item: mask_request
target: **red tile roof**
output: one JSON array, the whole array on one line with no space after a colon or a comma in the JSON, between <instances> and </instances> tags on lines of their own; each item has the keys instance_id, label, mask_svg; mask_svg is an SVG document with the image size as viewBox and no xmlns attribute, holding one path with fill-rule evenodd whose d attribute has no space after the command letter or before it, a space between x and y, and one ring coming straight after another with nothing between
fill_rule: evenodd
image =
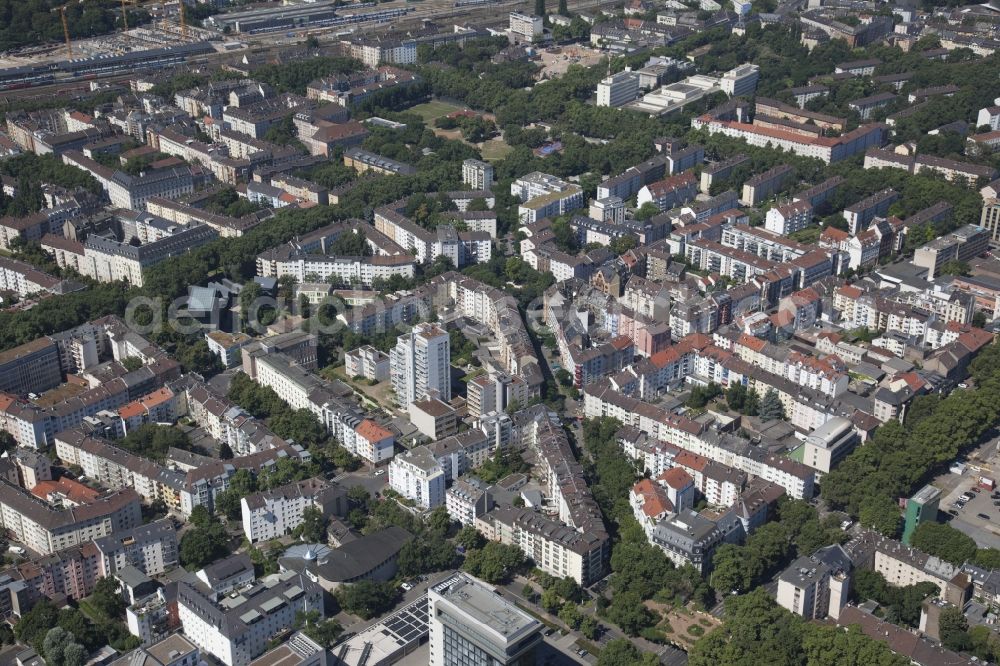
<instances>
[{"instance_id":1,"label":"red tile roof","mask_svg":"<svg viewBox=\"0 0 1000 666\"><path fill-rule=\"evenodd\" d=\"M643 479L633 486L632 492L642 496L642 509L644 514L650 518L656 518L672 510L673 506L662 489L657 486L648 479Z\"/></svg>"},{"instance_id":2,"label":"red tile roof","mask_svg":"<svg viewBox=\"0 0 1000 666\"><path fill-rule=\"evenodd\" d=\"M392 436L392 432L381 426L371 419L365 419L362 423L357 426L356 431L357 434L370 442L375 442L383 440Z\"/></svg>"},{"instance_id":3,"label":"red tile roof","mask_svg":"<svg viewBox=\"0 0 1000 666\"><path fill-rule=\"evenodd\" d=\"M64 477L56 481L40 481L31 489L31 493L41 499L48 501L48 496L55 493L63 495L75 504L86 504L94 501L101 495L98 491L69 478Z\"/></svg>"},{"instance_id":4,"label":"red tile roof","mask_svg":"<svg viewBox=\"0 0 1000 666\"><path fill-rule=\"evenodd\" d=\"M674 467L667 470L657 477L657 481L665 485L675 489L682 489L692 484L693 480L689 473L680 467Z\"/></svg>"}]
</instances>

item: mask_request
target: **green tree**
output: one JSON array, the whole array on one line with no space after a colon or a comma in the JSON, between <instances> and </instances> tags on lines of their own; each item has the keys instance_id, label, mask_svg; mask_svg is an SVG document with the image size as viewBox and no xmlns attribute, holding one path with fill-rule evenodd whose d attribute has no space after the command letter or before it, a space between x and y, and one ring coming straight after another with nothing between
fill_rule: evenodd
<instances>
[{"instance_id":1,"label":"green tree","mask_svg":"<svg viewBox=\"0 0 1000 666\"><path fill-rule=\"evenodd\" d=\"M931 522L923 522L917 527L911 538L911 544L916 548L930 555L936 556L955 565L960 565L974 558L977 552L975 540L947 524Z\"/></svg>"},{"instance_id":2,"label":"green tree","mask_svg":"<svg viewBox=\"0 0 1000 666\"><path fill-rule=\"evenodd\" d=\"M939 632L943 643L951 649L959 651L968 650L973 643L968 633L969 624L961 608L950 606L941 611L939 622Z\"/></svg>"},{"instance_id":3,"label":"green tree","mask_svg":"<svg viewBox=\"0 0 1000 666\"><path fill-rule=\"evenodd\" d=\"M98 578L90 598L90 605L108 619L124 618L126 605L120 592L117 580L112 577Z\"/></svg>"},{"instance_id":4,"label":"green tree","mask_svg":"<svg viewBox=\"0 0 1000 666\"><path fill-rule=\"evenodd\" d=\"M48 599L41 599L28 611L21 616L14 628L14 632L18 641L27 645L34 645L37 640L45 636L46 632L57 624L58 611Z\"/></svg>"},{"instance_id":5,"label":"green tree","mask_svg":"<svg viewBox=\"0 0 1000 666\"><path fill-rule=\"evenodd\" d=\"M455 537L458 544L467 550L481 549L485 542L484 538L472 525L466 525L461 528Z\"/></svg>"},{"instance_id":6,"label":"green tree","mask_svg":"<svg viewBox=\"0 0 1000 666\"><path fill-rule=\"evenodd\" d=\"M535 0L535 5L534 12L535 16L546 17L545 0Z\"/></svg>"},{"instance_id":7,"label":"green tree","mask_svg":"<svg viewBox=\"0 0 1000 666\"><path fill-rule=\"evenodd\" d=\"M801 664L802 643L803 635L801 619L792 615L774 602L763 588L757 588L745 595L728 597L725 602L725 621L723 626L714 630L697 642L689 653L689 665L694 666L714 666L718 664L767 664L775 666Z\"/></svg>"},{"instance_id":8,"label":"green tree","mask_svg":"<svg viewBox=\"0 0 1000 666\"><path fill-rule=\"evenodd\" d=\"M576 232L571 227L568 220L564 218L559 218L551 225L550 229L553 234L553 241L558 248L563 251L570 254L575 254L580 250Z\"/></svg>"},{"instance_id":9,"label":"green tree","mask_svg":"<svg viewBox=\"0 0 1000 666\"><path fill-rule=\"evenodd\" d=\"M182 565L189 570L197 570L225 556L228 552L226 545L227 538L224 527L218 523L214 523L206 527L195 527L184 534L179 545L179 557Z\"/></svg>"},{"instance_id":10,"label":"green tree","mask_svg":"<svg viewBox=\"0 0 1000 666\"><path fill-rule=\"evenodd\" d=\"M559 0L558 5L558 13L563 16L570 16L567 3L567 0Z\"/></svg>"},{"instance_id":11,"label":"green tree","mask_svg":"<svg viewBox=\"0 0 1000 666\"><path fill-rule=\"evenodd\" d=\"M439 571L452 568L456 559L456 553L453 545L438 531L430 530L418 538L413 539L402 546L398 556L398 565L400 573L405 576L410 576Z\"/></svg>"},{"instance_id":12,"label":"green tree","mask_svg":"<svg viewBox=\"0 0 1000 666\"><path fill-rule=\"evenodd\" d=\"M808 666L907 666L910 662L905 657L895 654L884 644L870 638L862 632L858 626L852 626L846 629L835 627L806 623L803 628L802 650Z\"/></svg>"},{"instance_id":13,"label":"green tree","mask_svg":"<svg viewBox=\"0 0 1000 666\"><path fill-rule=\"evenodd\" d=\"M518 547L490 541L480 550L467 551L463 569L489 583L494 584L508 580L513 573L525 565L525 559L523 553Z\"/></svg>"},{"instance_id":14,"label":"green tree","mask_svg":"<svg viewBox=\"0 0 1000 666\"><path fill-rule=\"evenodd\" d=\"M597 621L591 615L585 615L580 623L579 630L583 636L590 640L594 640L596 638L598 627Z\"/></svg>"},{"instance_id":15,"label":"green tree","mask_svg":"<svg viewBox=\"0 0 1000 666\"><path fill-rule=\"evenodd\" d=\"M768 421L786 418L784 407L776 390L770 387L765 393L760 403L759 412L760 418L764 421Z\"/></svg>"},{"instance_id":16,"label":"green tree","mask_svg":"<svg viewBox=\"0 0 1000 666\"><path fill-rule=\"evenodd\" d=\"M578 629L583 618L576 604L569 602L565 602L559 610L558 617L568 626L573 629Z\"/></svg>"},{"instance_id":17,"label":"green tree","mask_svg":"<svg viewBox=\"0 0 1000 666\"><path fill-rule=\"evenodd\" d=\"M610 247L611 251L619 255L624 254L638 245L636 238L630 235L625 236L621 236L612 240Z\"/></svg>"},{"instance_id":18,"label":"green tree","mask_svg":"<svg viewBox=\"0 0 1000 666\"><path fill-rule=\"evenodd\" d=\"M984 549L978 549L974 558L974 563L978 566L987 569L1000 569L1000 550L993 548L986 548Z\"/></svg>"},{"instance_id":19,"label":"green tree","mask_svg":"<svg viewBox=\"0 0 1000 666\"><path fill-rule=\"evenodd\" d=\"M302 522L298 527L299 534L303 541L314 543L322 543L326 541L325 537L325 533L327 521L321 510L310 505L303 510L303 518Z\"/></svg>"},{"instance_id":20,"label":"green tree","mask_svg":"<svg viewBox=\"0 0 1000 666\"><path fill-rule=\"evenodd\" d=\"M944 275L967 276L971 270L969 264L963 261L952 260L944 263L939 270L938 275Z\"/></svg>"},{"instance_id":21,"label":"green tree","mask_svg":"<svg viewBox=\"0 0 1000 666\"><path fill-rule=\"evenodd\" d=\"M621 594L615 594L605 612L607 619L619 626L625 633L631 636L638 636L642 629L653 625L655 619L653 615L643 603L639 595L633 592L626 592Z\"/></svg>"},{"instance_id":22,"label":"green tree","mask_svg":"<svg viewBox=\"0 0 1000 666\"><path fill-rule=\"evenodd\" d=\"M77 642L90 650L96 649L107 643L106 636L101 636L93 624L78 608L64 608L58 612L58 626L73 635Z\"/></svg>"},{"instance_id":23,"label":"green tree","mask_svg":"<svg viewBox=\"0 0 1000 666\"><path fill-rule=\"evenodd\" d=\"M557 592L553 589L544 589L539 603L549 612L554 614L561 606L561 600Z\"/></svg>"},{"instance_id":24,"label":"green tree","mask_svg":"<svg viewBox=\"0 0 1000 666\"><path fill-rule=\"evenodd\" d=\"M369 619L384 612L390 608L395 601L396 591L390 582L361 581L357 583L342 585L336 591L335 596L341 607L347 612L365 619Z\"/></svg>"},{"instance_id":25,"label":"green tree","mask_svg":"<svg viewBox=\"0 0 1000 666\"><path fill-rule=\"evenodd\" d=\"M887 537L896 538L901 530L901 517L898 507L890 498L883 496L874 496L864 500L860 507L860 522L864 525Z\"/></svg>"},{"instance_id":26,"label":"green tree","mask_svg":"<svg viewBox=\"0 0 1000 666\"><path fill-rule=\"evenodd\" d=\"M198 505L192 509L188 519L191 524L198 528L205 528L212 524L212 516L204 505Z\"/></svg>"},{"instance_id":27,"label":"green tree","mask_svg":"<svg viewBox=\"0 0 1000 666\"><path fill-rule=\"evenodd\" d=\"M608 642L602 649L597 662L598 666L646 666L659 663L654 655L641 653L628 639L615 639Z\"/></svg>"},{"instance_id":28,"label":"green tree","mask_svg":"<svg viewBox=\"0 0 1000 666\"><path fill-rule=\"evenodd\" d=\"M635 211L634 218L639 221L645 221L657 215L662 211L652 202L646 202Z\"/></svg>"},{"instance_id":29,"label":"green tree","mask_svg":"<svg viewBox=\"0 0 1000 666\"><path fill-rule=\"evenodd\" d=\"M156 460L163 460L171 448L176 448L182 450L191 450L191 445L188 436L178 428L147 423L130 430L126 436L117 442L119 447L136 454Z\"/></svg>"},{"instance_id":30,"label":"green tree","mask_svg":"<svg viewBox=\"0 0 1000 666\"><path fill-rule=\"evenodd\" d=\"M47 664L51 666L82 666L86 660L86 651L80 644L75 641L75 637L61 627L57 626L48 630L42 644L43 652Z\"/></svg>"},{"instance_id":31,"label":"green tree","mask_svg":"<svg viewBox=\"0 0 1000 666\"><path fill-rule=\"evenodd\" d=\"M759 573L756 569L757 563L752 561L747 555L744 548L734 544L723 544L717 548L713 557L710 581L713 588L723 593L737 592L741 593L749 590L755 578Z\"/></svg>"}]
</instances>

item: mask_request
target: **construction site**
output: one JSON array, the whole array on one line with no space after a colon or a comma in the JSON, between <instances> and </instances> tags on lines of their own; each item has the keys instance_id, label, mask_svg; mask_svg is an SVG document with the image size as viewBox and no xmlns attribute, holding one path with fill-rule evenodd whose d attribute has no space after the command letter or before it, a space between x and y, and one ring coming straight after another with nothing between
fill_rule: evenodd
<instances>
[{"instance_id":1,"label":"construction site","mask_svg":"<svg viewBox=\"0 0 1000 666\"><path fill-rule=\"evenodd\" d=\"M182 3L152 3L141 7L136 0L122 1L122 17L123 29L117 32L94 37L70 40L68 26L64 25L64 43L51 43L0 52L0 69L32 66L74 59L103 57L174 46L219 38L219 33L190 25L183 18ZM138 26L129 26L127 9L140 7L152 16L152 21ZM65 5L59 8L65 22Z\"/></svg>"}]
</instances>

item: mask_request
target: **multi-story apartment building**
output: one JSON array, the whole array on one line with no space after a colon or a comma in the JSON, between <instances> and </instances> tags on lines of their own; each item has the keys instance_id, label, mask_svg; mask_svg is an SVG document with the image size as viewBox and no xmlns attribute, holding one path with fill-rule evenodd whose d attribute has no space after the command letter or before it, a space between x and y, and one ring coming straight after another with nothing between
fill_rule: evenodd
<instances>
[{"instance_id":1,"label":"multi-story apartment building","mask_svg":"<svg viewBox=\"0 0 1000 666\"><path fill-rule=\"evenodd\" d=\"M888 126L881 123L867 124L837 137L809 136L754 124L719 119L708 114L692 119L692 126L697 129L704 127L711 134L720 133L727 136L744 139L751 145L761 147L769 146L790 151L800 156L817 158L828 164L842 160L869 148L883 145L888 135Z\"/></svg>"},{"instance_id":2,"label":"multi-story apartment building","mask_svg":"<svg viewBox=\"0 0 1000 666\"><path fill-rule=\"evenodd\" d=\"M144 284L144 271L167 258L188 252L216 238L218 233L210 226L197 224L187 227L172 227L160 238L149 243L137 246L127 241L120 241L94 234L90 235L82 245L77 243L59 243L53 247L60 265L71 267L84 275L102 282L125 281L140 287ZM47 250L50 236L42 244Z\"/></svg>"},{"instance_id":3,"label":"multi-story apartment building","mask_svg":"<svg viewBox=\"0 0 1000 666\"><path fill-rule=\"evenodd\" d=\"M249 542L267 541L284 536L300 525L303 521L305 508L310 507L318 509L324 516L335 515L342 516L346 514L346 492L336 484L320 479L307 479L266 491L254 493L241 499L241 513L244 532Z\"/></svg>"},{"instance_id":4,"label":"multi-story apartment building","mask_svg":"<svg viewBox=\"0 0 1000 666\"><path fill-rule=\"evenodd\" d=\"M62 598L80 599L91 594L99 578L113 576L124 567L129 566L148 576L160 575L177 564L178 548L176 533L170 519L162 519L145 525L139 524L130 529L120 531L25 562L16 567L16 575L34 600L44 597L55 600Z\"/></svg>"},{"instance_id":5,"label":"multi-story apartment building","mask_svg":"<svg viewBox=\"0 0 1000 666\"><path fill-rule=\"evenodd\" d=\"M846 221L851 235L856 235L868 228L876 217L885 217L891 205L899 200L899 193L891 189L886 189L875 194L845 208L842 214Z\"/></svg>"},{"instance_id":6,"label":"multi-story apartment building","mask_svg":"<svg viewBox=\"0 0 1000 666\"><path fill-rule=\"evenodd\" d=\"M445 505L449 515L452 519L466 526L474 526L476 520L493 509L494 503L487 487L480 481L474 477L456 479L452 485L445 493Z\"/></svg>"},{"instance_id":7,"label":"multi-story apartment building","mask_svg":"<svg viewBox=\"0 0 1000 666\"><path fill-rule=\"evenodd\" d=\"M60 355L56 343L47 337L41 337L32 341L0 353L0 392L22 395L33 393L39 394L59 385L62 380L62 371L60 363Z\"/></svg>"},{"instance_id":8,"label":"multi-story apartment building","mask_svg":"<svg viewBox=\"0 0 1000 666\"><path fill-rule=\"evenodd\" d=\"M738 66L724 73L720 78L720 86L724 92L732 97L739 96L749 96L753 94L756 89L760 74L760 69L758 65L746 63Z\"/></svg>"},{"instance_id":9,"label":"multi-story apartment building","mask_svg":"<svg viewBox=\"0 0 1000 666\"><path fill-rule=\"evenodd\" d=\"M517 413L517 438L521 446L527 447L535 453L541 477L545 482L547 494L558 511L558 520L588 534L594 547L608 548L608 537L599 508L586 482L583 468L575 458L565 432L562 428L557 415L544 407L536 406Z\"/></svg>"},{"instance_id":10,"label":"multi-story apartment building","mask_svg":"<svg viewBox=\"0 0 1000 666\"><path fill-rule=\"evenodd\" d=\"M743 536L737 520L729 520L724 526L721 521L713 521L690 509L671 516L660 522L653 528L650 539L652 544L658 547L679 567L690 565L700 572L706 572L711 563L716 547L723 543L733 533L737 540ZM731 513L723 516L731 518Z\"/></svg>"},{"instance_id":11,"label":"multi-story apartment building","mask_svg":"<svg viewBox=\"0 0 1000 666\"><path fill-rule=\"evenodd\" d=\"M434 324L422 323L414 327L410 332L399 337L390 354L391 381L397 402L404 407L415 401L423 399L431 392L436 392L436 397L446 401L451 400L450 367L450 341L448 333Z\"/></svg>"},{"instance_id":12,"label":"multi-story apartment building","mask_svg":"<svg viewBox=\"0 0 1000 666\"><path fill-rule=\"evenodd\" d=\"M33 551L44 555L68 548L85 544L101 537L131 529L141 524L141 514L138 495L132 489L126 489L114 491L89 503L64 509L53 508L48 503L5 481L0 480L0 522L13 538Z\"/></svg>"},{"instance_id":13,"label":"multi-story apartment building","mask_svg":"<svg viewBox=\"0 0 1000 666\"><path fill-rule=\"evenodd\" d=\"M596 94L597 99L596 104L599 106L616 108L634 101L640 94L639 74L626 67L626 70L609 76L598 82Z\"/></svg>"},{"instance_id":14,"label":"multi-story apartment building","mask_svg":"<svg viewBox=\"0 0 1000 666\"><path fill-rule=\"evenodd\" d=\"M492 251L491 237L487 232L477 231L466 231L458 232L452 225L440 225L432 231L419 226L401 214L402 206L397 203L378 209L375 213L375 226L376 230L401 247L412 252L418 261L429 262L439 256L447 256L456 267L489 261Z\"/></svg>"},{"instance_id":15,"label":"multi-story apartment building","mask_svg":"<svg viewBox=\"0 0 1000 666\"><path fill-rule=\"evenodd\" d=\"M356 147L346 150L343 158L345 166L353 168L361 174L370 171L386 175L413 175L417 171L411 166Z\"/></svg>"},{"instance_id":16,"label":"multi-story apartment building","mask_svg":"<svg viewBox=\"0 0 1000 666\"><path fill-rule=\"evenodd\" d=\"M975 225L966 225L944 236L936 238L918 249L914 253L913 264L922 268L926 268L928 272L927 279L932 280L937 276L942 266L950 261L956 261L965 262L989 250L989 233L985 228Z\"/></svg>"},{"instance_id":17,"label":"multi-story apartment building","mask_svg":"<svg viewBox=\"0 0 1000 666\"><path fill-rule=\"evenodd\" d=\"M709 194L713 185L723 182L729 179L735 169L749 164L750 158L743 154L738 154L725 160L706 164L702 170L700 178L700 191L704 194Z\"/></svg>"},{"instance_id":18,"label":"multi-story apartment building","mask_svg":"<svg viewBox=\"0 0 1000 666\"><path fill-rule=\"evenodd\" d=\"M371 381L384 381L390 377L390 365L389 356L369 345L364 345L356 349L345 353L345 371L349 377L363 377Z\"/></svg>"},{"instance_id":19,"label":"multi-story apartment building","mask_svg":"<svg viewBox=\"0 0 1000 666\"><path fill-rule=\"evenodd\" d=\"M625 217L626 209L625 202L620 198L616 196L613 196L602 199L595 199L591 201L588 211L588 216L600 222L615 224L621 224L625 222Z\"/></svg>"},{"instance_id":20,"label":"multi-story apartment building","mask_svg":"<svg viewBox=\"0 0 1000 666\"><path fill-rule=\"evenodd\" d=\"M862 98L856 99L848 103L848 108L858 113L862 120L869 120L877 109L892 105L898 97L892 93L884 92Z\"/></svg>"},{"instance_id":21,"label":"multi-story apartment building","mask_svg":"<svg viewBox=\"0 0 1000 666\"><path fill-rule=\"evenodd\" d=\"M685 172L644 186L640 189L637 198L637 205L641 207L645 202L653 203L659 210L664 211L686 203L695 198L697 191L697 180L692 172Z\"/></svg>"},{"instance_id":22,"label":"multi-story apartment building","mask_svg":"<svg viewBox=\"0 0 1000 666\"><path fill-rule=\"evenodd\" d=\"M263 422L256 419L226 397L216 393L209 385L201 382L192 382L185 390L186 413L217 440L228 445L236 457L242 457L280 446L285 442L268 429Z\"/></svg>"},{"instance_id":23,"label":"multi-story apartment building","mask_svg":"<svg viewBox=\"0 0 1000 666\"><path fill-rule=\"evenodd\" d=\"M783 164L774 167L749 179L743 185L741 201L749 206L756 206L768 198L781 191L794 173L794 169L789 165Z\"/></svg>"},{"instance_id":24,"label":"multi-story apartment building","mask_svg":"<svg viewBox=\"0 0 1000 666\"><path fill-rule=\"evenodd\" d=\"M842 608L847 604L850 587L851 572L853 565L850 556L838 543L821 549L812 555L799 557L780 574L777 589L777 600L778 604L793 613L808 620L838 619Z\"/></svg>"},{"instance_id":25,"label":"multi-story apartment building","mask_svg":"<svg viewBox=\"0 0 1000 666\"><path fill-rule=\"evenodd\" d=\"M804 229L812 223L813 213L813 206L808 200L791 202L773 207L767 211L765 218L765 229L780 235L788 235Z\"/></svg>"},{"instance_id":26,"label":"multi-story apartment building","mask_svg":"<svg viewBox=\"0 0 1000 666\"><path fill-rule=\"evenodd\" d=\"M146 202L154 197L176 198L193 192L197 181L204 177L192 167L176 166L146 170L137 176L121 171L113 171L75 151L70 151L63 155L63 162L89 172L103 186L114 206L136 211L144 211Z\"/></svg>"},{"instance_id":27,"label":"multi-story apartment building","mask_svg":"<svg viewBox=\"0 0 1000 666\"><path fill-rule=\"evenodd\" d=\"M53 291L58 288L62 281L55 277L37 269L28 263L0 256L0 290L14 293L21 297Z\"/></svg>"},{"instance_id":28,"label":"multi-story apartment building","mask_svg":"<svg viewBox=\"0 0 1000 666\"><path fill-rule=\"evenodd\" d=\"M186 516L197 506L204 506L212 511L215 496L227 488L229 478L239 469L258 470L272 465L280 458L299 455L297 451L280 439L273 448L223 462L212 462L182 471L166 467L113 446L105 440L93 437L83 427L61 432L55 437L56 453L66 463L80 466L86 475L107 487L118 489L132 489L147 502L162 501L170 508Z\"/></svg>"},{"instance_id":29,"label":"multi-story apartment building","mask_svg":"<svg viewBox=\"0 0 1000 666\"><path fill-rule=\"evenodd\" d=\"M322 589L305 574L285 570L257 581L235 598L225 597L219 599L214 591L201 583L179 582L177 592L178 612L184 635L194 644L227 666L248 666L252 660L265 652L270 641L294 628L297 614L316 611L322 619L324 612Z\"/></svg>"},{"instance_id":30,"label":"multi-story apartment building","mask_svg":"<svg viewBox=\"0 0 1000 666\"><path fill-rule=\"evenodd\" d=\"M565 214L584 205L583 191L580 186L541 172L533 172L514 181L511 185L511 195L519 197L522 202L517 210L521 224L532 224L544 218Z\"/></svg>"},{"instance_id":31,"label":"multi-story apartment building","mask_svg":"<svg viewBox=\"0 0 1000 666\"><path fill-rule=\"evenodd\" d=\"M543 380L537 357L514 298L510 294L463 275L450 272L433 279L428 285L429 294L449 299L454 303L455 311L477 322L494 332L499 349L498 355L501 364L507 373L518 376L524 380L530 398L538 396Z\"/></svg>"},{"instance_id":32,"label":"multi-story apartment building","mask_svg":"<svg viewBox=\"0 0 1000 666\"><path fill-rule=\"evenodd\" d=\"M984 202L981 215L980 226L987 230L990 234L990 244L995 245L1000 244L1000 199L995 194L997 190L991 190L994 196L984 195ZM986 191L990 188L983 188Z\"/></svg>"},{"instance_id":33,"label":"multi-story apartment building","mask_svg":"<svg viewBox=\"0 0 1000 666\"><path fill-rule=\"evenodd\" d=\"M364 419L352 428L344 428L344 445L347 450L374 465L379 464L393 457L395 437L391 431L370 419Z\"/></svg>"},{"instance_id":34,"label":"multi-story apartment building","mask_svg":"<svg viewBox=\"0 0 1000 666\"><path fill-rule=\"evenodd\" d=\"M702 425L681 416L674 415L660 407L626 395L612 388L606 378L584 388L584 410L587 417L612 416L658 440L671 442L680 448L730 466L780 486L793 498L808 498L814 494L815 471L805 465L780 456L774 456L738 437L721 436ZM779 395L785 394L788 404L786 408L795 418L812 430L832 416L826 411L816 411L810 406L814 400L808 389L797 387L789 381L782 383L781 378L761 371L773 385L781 388ZM666 353L661 356L663 365L657 373L662 381L670 382L685 377L693 366L693 359ZM645 391L655 392L660 380L647 375ZM653 357L654 364L661 359ZM805 405L796 400L808 401ZM754 372L745 367L747 373Z\"/></svg>"},{"instance_id":35,"label":"multi-story apartment building","mask_svg":"<svg viewBox=\"0 0 1000 666\"><path fill-rule=\"evenodd\" d=\"M415 64L417 60L417 42L410 39L370 39L364 37L345 40L341 42L345 54L360 61L370 68L376 68L385 64Z\"/></svg>"},{"instance_id":36,"label":"multi-story apartment building","mask_svg":"<svg viewBox=\"0 0 1000 666\"><path fill-rule=\"evenodd\" d=\"M93 545L99 554L99 562L98 571L104 576L111 576L124 567L131 566L150 577L159 575L176 566L178 562L178 541L172 520L164 518L94 540Z\"/></svg>"},{"instance_id":37,"label":"multi-story apartment building","mask_svg":"<svg viewBox=\"0 0 1000 666\"><path fill-rule=\"evenodd\" d=\"M493 412L501 412L507 409L511 404L524 405L529 401L529 395L527 385L521 377L500 372L480 375L469 381L467 385L467 404L470 416L474 418Z\"/></svg>"},{"instance_id":38,"label":"multi-story apartment building","mask_svg":"<svg viewBox=\"0 0 1000 666\"><path fill-rule=\"evenodd\" d=\"M472 159L467 159L463 161L462 170L463 183L467 185L473 190L490 190L492 186L494 177L494 170L492 164L480 160Z\"/></svg>"},{"instance_id":39,"label":"multi-story apartment building","mask_svg":"<svg viewBox=\"0 0 1000 666\"><path fill-rule=\"evenodd\" d=\"M533 42L543 34L544 27L543 25L544 21L543 17L516 12L509 13L509 31L516 39L524 41Z\"/></svg>"},{"instance_id":40,"label":"multi-story apartment building","mask_svg":"<svg viewBox=\"0 0 1000 666\"><path fill-rule=\"evenodd\" d=\"M559 578L569 576L582 586L587 586L604 576L607 551L607 539L599 537L589 532L583 532L548 518L529 509L520 509L512 507L499 507L476 520L476 528L488 539L519 547L542 571Z\"/></svg>"},{"instance_id":41,"label":"multi-story apartment building","mask_svg":"<svg viewBox=\"0 0 1000 666\"><path fill-rule=\"evenodd\" d=\"M413 501L422 508L432 509L445 503L445 474L433 453L425 446L420 446L392 459L389 465L388 478L390 487L404 497Z\"/></svg>"}]
</instances>

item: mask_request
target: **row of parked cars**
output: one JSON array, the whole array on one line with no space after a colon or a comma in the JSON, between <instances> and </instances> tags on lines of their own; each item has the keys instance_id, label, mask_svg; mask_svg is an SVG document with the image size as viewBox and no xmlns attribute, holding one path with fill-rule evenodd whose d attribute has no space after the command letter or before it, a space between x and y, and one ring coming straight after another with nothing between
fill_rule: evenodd
<instances>
[{"instance_id":1,"label":"row of parked cars","mask_svg":"<svg viewBox=\"0 0 1000 666\"><path fill-rule=\"evenodd\" d=\"M957 515L959 511L965 508L966 504L982 492L982 488L975 486L958 497L952 505L952 507L949 511L950 514ZM994 490L990 496L995 507L1000 507L1000 491ZM983 520L991 520L991 516L984 513L976 513L977 517Z\"/></svg>"}]
</instances>

